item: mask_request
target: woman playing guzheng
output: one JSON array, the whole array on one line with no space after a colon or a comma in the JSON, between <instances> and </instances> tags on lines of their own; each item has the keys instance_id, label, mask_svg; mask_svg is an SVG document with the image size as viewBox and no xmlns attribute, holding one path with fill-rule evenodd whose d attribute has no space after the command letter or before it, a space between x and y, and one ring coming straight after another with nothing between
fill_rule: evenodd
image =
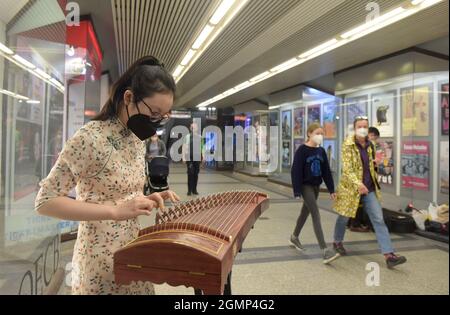
<instances>
[{"instance_id":1,"label":"woman playing guzheng","mask_svg":"<svg viewBox=\"0 0 450 315\"><path fill-rule=\"evenodd\" d=\"M336 198L333 180L326 151L320 146L323 142L324 131L320 124L314 123L308 127L307 134L308 140L304 145L300 146L295 155L291 173L292 182L295 198L303 197L304 203L293 234L291 235L290 242L296 249L302 251L304 248L299 240L299 236L304 225L309 215L311 214L314 230L320 247L323 251L323 262L327 264L338 258L339 254L333 249L328 248L324 238L320 219L320 215L317 200L319 194L320 186L324 180L333 201Z\"/></svg>"},{"instance_id":2,"label":"woman playing guzheng","mask_svg":"<svg viewBox=\"0 0 450 315\"><path fill-rule=\"evenodd\" d=\"M128 286L120 286L114 283L113 264L113 256L114 252L136 238L140 228L136 217L149 214L154 208L164 208L164 200L179 201L178 195L170 191L144 197L143 192L145 177L145 140L156 134L157 128L169 120L176 87L173 77L155 57L144 57L133 64L112 87L110 98L98 115L78 131L65 145L49 176L40 183L41 187L35 202L36 209L40 214L65 220L80 221L72 262L72 294L153 294L154 290L152 283L133 283ZM75 201L66 196L76 186L77 197Z\"/></svg>"}]
</instances>

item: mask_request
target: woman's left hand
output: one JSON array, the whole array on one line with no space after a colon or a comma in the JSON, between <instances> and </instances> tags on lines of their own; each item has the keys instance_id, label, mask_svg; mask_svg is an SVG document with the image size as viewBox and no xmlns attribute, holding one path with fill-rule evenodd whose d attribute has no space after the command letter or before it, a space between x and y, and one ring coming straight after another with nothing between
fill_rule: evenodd
<instances>
[{"instance_id":1,"label":"woman's left hand","mask_svg":"<svg viewBox=\"0 0 450 315\"><path fill-rule=\"evenodd\" d=\"M337 196L336 193L331 193L333 194L330 194L331 199L334 201L336 201Z\"/></svg>"}]
</instances>

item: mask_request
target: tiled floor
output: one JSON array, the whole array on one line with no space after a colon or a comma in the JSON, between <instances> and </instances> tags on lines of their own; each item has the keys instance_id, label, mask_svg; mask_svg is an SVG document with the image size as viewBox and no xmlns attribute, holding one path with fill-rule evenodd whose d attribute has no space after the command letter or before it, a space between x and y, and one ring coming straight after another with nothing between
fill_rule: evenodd
<instances>
[{"instance_id":1,"label":"tiled floor","mask_svg":"<svg viewBox=\"0 0 450 315\"><path fill-rule=\"evenodd\" d=\"M386 269L383 258L379 253L377 243L374 234L347 233L346 239L349 256L340 258L328 267L322 264L321 256L310 220L306 223L301 239L307 250L302 254L290 247L288 241L301 207L301 202L290 199L291 193L290 188L267 182L265 178L249 177L245 175L219 172L207 172L203 170L200 176L199 190L202 195L224 191L239 189L250 189L268 193L271 199L271 206L262 216L246 239L242 253L237 256L233 269L232 284L233 294L260 294L264 295L277 294L449 294L449 264L448 245L419 237L415 235L392 235L393 243L398 252L408 257L408 263L393 270ZM171 188L187 201L185 168L173 167L169 178ZM326 241L331 241L336 215L328 209L321 212L322 223ZM377 263L380 267L380 286L369 286L365 283L370 271L365 269L370 262ZM156 285L156 294L193 294L193 288ZM63 259L69 262L73 243L63 243L64 252ZM320 197L321 208L329 208L328 196L324 195ZM150 217L143 221L142 225L150 225L154 218ZM70 292L67 286L60 290L61 295Z\"/></svg>"}]
</instances>

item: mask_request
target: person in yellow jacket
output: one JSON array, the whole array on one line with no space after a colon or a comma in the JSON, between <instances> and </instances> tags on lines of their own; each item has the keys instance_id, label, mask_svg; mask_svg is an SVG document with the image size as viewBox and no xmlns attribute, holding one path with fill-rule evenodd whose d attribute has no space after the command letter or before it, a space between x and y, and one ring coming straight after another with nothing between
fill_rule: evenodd
<instances>
[{"instance_id":1,"label":"person in yellow jacket","mask_svg":"<svg viewBox=\"0 0 450 315\"><path fill-rule=\"evenodd\" d=\"M334 239L334 249L343 256L347 254L343 243L347 223L350 218L355 218L359 203L362 202L364 210L369 217L374 228L380 249L385 258L389 269L406 262L406 258L402 256L397 256L394 252L389 233L383 218L383 212L380 202L381 198L380 187L378 183L373 158L374 145L368 139L369 123L368 118L364 116L359 116L355 118L354 125L355 135L347 138L343 145L342 152L342 176L337 191L337 197L334 208L339 215L335 226Z\"/></svg>"}]
</instances>

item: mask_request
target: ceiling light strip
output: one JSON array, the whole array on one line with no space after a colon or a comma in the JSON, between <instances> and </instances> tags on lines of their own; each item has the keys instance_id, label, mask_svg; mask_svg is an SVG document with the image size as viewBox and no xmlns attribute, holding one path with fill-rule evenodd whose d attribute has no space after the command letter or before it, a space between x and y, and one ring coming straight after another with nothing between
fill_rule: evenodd
<instances>
[{"instance_id":1,"label":"ceiling light strip","mask_svg":"<svg viewBox=\"0 0 450 315\"><path fill-rule=\"evenodd\" d=\"M180 80L192 66L215 39L231 21L241 10L249 0L222 0L222 1L213 14L206 25L204 25L202 30L191 46L188 51L183 57L182 61L178 65L173 72L176 82Z\"/></svg>"},{"instance_id":2,"label":"ceiling light strip","mask_svg":"<svg viewBox=\"0 0 450 315\"><path fill-rule=\"evenodd\" d=\"M406 18L443 1L444 0L409 0L404 2L401 6L386 13L371 21L367 22L339 35L334 38L311 49L271 69L268 74L264 73L253 78L213 98L203 102L196 106L199 108L207 106L260 82L264 81L277 74L281 73L317 57L374 32L382 28L386 27Z\"/></svg>"}]
</instances>

